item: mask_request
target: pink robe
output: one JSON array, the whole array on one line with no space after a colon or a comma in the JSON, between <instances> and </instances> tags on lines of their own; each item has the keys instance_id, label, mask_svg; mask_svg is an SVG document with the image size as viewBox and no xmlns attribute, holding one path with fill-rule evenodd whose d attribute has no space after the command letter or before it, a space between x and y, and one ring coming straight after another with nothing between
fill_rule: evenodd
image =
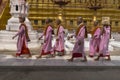
<instances>
[{"instance_id":1,"label":"pink robe","mask_svg":"<svg viewBox=\"0 0 120 80\"><path fill-rule=\"evenodd\" d=\"M104 32L103 35L101 37L100 48L100 52L99 52L101 56L109 56L110 55L108 49L110 36L111 32L110 34L111 28L109 25L107 29L104 25L103 29L105 30L105 34Z\"/></svg>"},{"instance_id":2,"label":"pink robe","mask_svg":"<svg viewBox=\"0 0 120 80\"><path fill-rule=\"evenodd\" d=\"M51 26L48 26L46 32L46 34L44 36L44 40L45 42L42 46L42 53L40 54L45 55L53 53L52 52L52 34L53 30Z\"/></svg>"},{"instance_id":3,"label":"pink robe","mask_svg":"<svg viewBox=\"0 0 120 80\"><path fill-rule=\"evenodd\" d=\"M76 57L84 57L85 55L84 49L84 45L85 31L85 26L82 26L79 31L77 36L74 37L76 37L76 41L72 52L72 56L73 58ZM80 42L80 46L79 44Z\"/></svg>"},{"instance_id":4,"label":"pink robe","mask_svg":"<svg viewBox=\"0 0 120 80\"><path fill-rule=\"evenodd\" d=\"M99 52L100 39L100 35L101 31L99 27L98 27L93 34L93 36L90 41L90 52L89 56L92 57L97 53L95 52Z\"/></svg>"},{"instance_id":5,"label":"pink robe","mask_svg":"<svg viewBox=\"0 0 120 80\"><path fill-rule=\"evenodd\" d=\"M19 28L19 30L17 34L16 33L15 37L18 36L17 45L17 54L15 54L20 56L22 54L30 54L30 52L28 48L27 41L26 33L25 30L25 26L21 24Z\"/></svg>"},{"instance_id":6,"label":"pink robe","mask_svg":"<svg viewBox=\"0 0 120 80\"><path fill-rule=\"evenodd\" d=\"M63 26L59 26L57 35L57 39L54 47L54 51L63 52L64 52L64 30Z\"/></svg>"}]
</instances>

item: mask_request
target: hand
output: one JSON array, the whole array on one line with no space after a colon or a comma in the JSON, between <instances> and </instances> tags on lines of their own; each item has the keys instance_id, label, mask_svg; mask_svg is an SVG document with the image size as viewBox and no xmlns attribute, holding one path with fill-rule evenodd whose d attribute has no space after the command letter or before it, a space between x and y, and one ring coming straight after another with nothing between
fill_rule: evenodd
<instances>
[{"instance_id":1,"label":"hand","mask_svg":"<svg viewBox=\"0 0 120 80\"><path fill-rule=\"evenodd\" d=\"M56 40L57 41L59 41L58 37Z\"/></svg>"},{"instance_id":2,"label":"hand","mask_svg":"<svg viewBox=\"0 0 120 80\"><path fill-rule=\"evenodd\" d=\"M39 37L41 38L38 38L40 41L42 37Z\"/></svg>"},{"instance_id":3,"label":"hand","mask_svg":"<svg viewBox=\"0 0 120 80\"><path fill-rule=\"evenodd\" d=\"M43 42L40 44L43 45Z\"/></svg>"},{"instance_id":4,"label":"hand","mask_svg":"<svg viewBox=\"0 0 120 80\"><path fill-rule=\"evenodd\" d=\"M81 41L80 42L79 40L78 45L81 45Z\"/></svg>"},{"instance_id":5,"label":"hand","mask_svg":"<svg viewBox=\"0 0 120 80\"><path fill-rule=\"evenodd\" d=\"M73 36L69 37L72 38L73 38Z\"/></svg>"},{"instance_id":6,"label":"hand","mask_svg":"<svg viewBox=\"0 0 120 80\"><path fill-rule=\"evenodd\" d=\"M44 43L46 43L46 40L44 40Z\"/></svg>"},{"instance_id":7,"label":"hand","mask_svg":"<svg viewBox=\"0 0 120 80\"><path fill-rule=\"evenodd\" d=\"M16 37L14 36L11 38L14 39Z\"/></svg>"},{"instance_id":8,"label":"hand","mask_svg":"<svg viewBox=\"0 0 120 80\"><path fill-rule=\"evenodd\" d=\"M28 39L27 42L30 42L32 40Z\"/></svg>"},{"instance_id":9,"label":"hand","mask_svg":"<svg viewBox=\"0 0 120 80\"><path fill-rule=\"evenodd\" d=\"M68 35L67 40L70 40L70 37Z\"/></svg>"},{"instance_id":10,"label":"hand","mask_svg":"<svg viewBox=\"0 0 120 80\"><path fill-rule=\"evenodd\" d=\"M56 41L60 40L58 39L60 38L56 37Z\"/></svg>"},{"instance_id":11,"label":"hand","mask_svg":"<svg viewBox=\"0 0 120 80\"><path fill-rule=\"evenodd\" d=\"M39 41L41 38L38 38Z\"/></svg>"},{"instance_id":12,"label":"hand","mask_svg":"<svg viewBox=\"0 0 120 80\"><path fill-rule=\"evenodd\" d=\"M98 36L96 35L93 37L96 38Z\"/></svg>"}]
</instances>

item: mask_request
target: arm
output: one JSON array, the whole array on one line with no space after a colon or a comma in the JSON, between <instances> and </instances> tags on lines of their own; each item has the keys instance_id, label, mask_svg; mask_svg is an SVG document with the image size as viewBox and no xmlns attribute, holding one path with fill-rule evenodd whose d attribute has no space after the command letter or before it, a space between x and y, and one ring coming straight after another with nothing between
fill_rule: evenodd
<instances>
[{"instance_id":1,"label":"arm","mask_svg":"<svg viewBox=\"0 0 120 80\"><path fill-rule=\"evenodd\" d=\"M59 30L60 30L57 38L58 39L62 38L65 33L64 30L65 29L61 26Z\"/></svg>"},{"instance_id":2,"label":"arm","mask_svg":"<svg viewBox=\"0 0 120 80\"><path fill-rule=\"evenodd\" d=\"M84 39L85 33L85 28L82 28L79 33L77 37L78 40Z\"/></svg>"},{"instance_id":3,"label":"arm","mask_svg":"<svg viewBox=\"0 0 120 80\"><path fill-rule=\"evenodd\" d=\"M42 34L38 39L40 40L44 35L44 33L42 33Z\"/></svg>"},{"instance_id":4,"label":"arm","mask_svg":"<svg viewBox=\"0 0 120 80\"><path fill-rule=\"evenodd\" d=\"M109 27L107 28L106 29L106 34L110 36L108 37L111 38L111 28Z\"/></svg>"},{"instance_id":5,"label":"arm","mask_svg":"<svg viewBox=\"0 0 120 80\"><path fill-rule=\"evenodd\" d=\"M49 38L49 36L52 35L52 30L54 30L50 27L48 27L47 32L45 38L45 43Z\"/></svg>"},{"instance_id":6,"label":"arm","mask_svg":"<svg viewBox=\"0 0 120 80\"><path fill-rule=\"evenodd\" d=\"M101 32L100 29L101 28L97 29L93 37L94 38L99 38L101 33L99 32Z\"/></svg>"},{"instance_id":7,"label":"arm","mask_svg":"<svg viewBox=\"0 0 120 80\"><path fill-rule=\"evenodd\" d=\"M25 30L24 26L21 26L21 27L17 33L18 34L14 34L16 35L11 38L13 39L23 32Z\"/></svg>"}]
</instances>

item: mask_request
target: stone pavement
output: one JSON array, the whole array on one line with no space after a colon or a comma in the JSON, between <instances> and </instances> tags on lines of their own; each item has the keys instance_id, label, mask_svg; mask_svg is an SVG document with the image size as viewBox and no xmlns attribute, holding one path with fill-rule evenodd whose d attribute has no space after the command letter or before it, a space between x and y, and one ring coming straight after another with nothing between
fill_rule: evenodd
<instances>
[{"instance_id":1,"label":"stone pavement","mask_svg":"<svg viewBox=\"0 0 120 80\"><path fill-rule=\"evenodd\" d=\"M97 66L99 67L100 66L106 67L104 66L120 67L120 56L111 56L112 61L111 59L111 61L106 61L102 58L98 61L94 61L94 60L93 58L89 58L88 56L88 61L86 62L81 62L80 59L76 59L72 62L69 62L66 60L70 58L70 55L66 55L62 57L57 56L54 58L48 58L47 56L39 59L36 59L36 55L33 55L32 58L27 58L24 56L16 58L11 55L1 54L0 57L0 66L69 66L78 67L76 66L80 67L87 66L85 67L89 66L87 67L94 66L98 67Z\"/></svg>"},{"instance_id":2,"label":"stone pavement","mask_svg":"<svg viewBox=\"0 0 120 80\"><path fill-rule=\"evenodd\" d=\"M101 58L100 61L95 61L91 58L88 57L88 62L80 62L80 59L75 59L74 62L68 62L66 59L70 58L70 55L67 55L63 57L58 57L58 56L54 58L47 58L45 57L41 59L36 59L35 55L31 56L33 57L28 59L23 57L19 58L16 58L11 55L4 54L0 54L0 80L35 80L120 80L120 56L111 56L112 60L113 61L105 61L105 60Z\"/></svg>"}]
</instances>

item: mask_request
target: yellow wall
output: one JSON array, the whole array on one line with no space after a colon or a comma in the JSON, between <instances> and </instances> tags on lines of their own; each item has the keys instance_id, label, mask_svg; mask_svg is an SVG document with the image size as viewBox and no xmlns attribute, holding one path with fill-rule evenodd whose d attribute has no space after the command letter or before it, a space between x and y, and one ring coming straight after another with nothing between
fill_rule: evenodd
<instances>
[{"instance_id":1,"label":"yellow wall","mask_svg":"<svg viewBox=\"0 0 120 80\"><path fill-rule=\"evenodd\" d=\"M104 8L101 9L96 11L96 12L93 10L91 10L87 8L88 2L90 0L81 0L82 1L80 4L80 0L77 0L76 1L76 2L75 4L75 0L70 0L72 2L70 3L64 7L63 8L62 12L61 12L63 15L64 21L64 25L65 23L66 28L75 28L76 24L76 21L77 17L82 16L87 23L88 28L90 29L92 27L93 23L93 17L96 13L97 21L98 19L101 24L102 17L110 17L111 23L112 23L113 31L115 31L120 30L120 10L118 9L119 3L118 5L118 0L115 0L115 2L114 4L114 0L98 0L100 4L101 3L102 3L102 7ZM49 17L53 19L54 20L59 17L57 16L59 15L61 10L60 9L58 5L52 3L51 0L44 0L44 4L42 1L43 0L38 0L38 3L37 1L36 3L37 0L29 0L30 5L31 5L30 7L29 18L32 22L34 27L39 28L37 27L43 28L42 21L43 23L43 20ZM34 24L34 20L38 20L38 24L36 25ZM73 20L73 25L70 25L70 21ZM73 27L68 27L71 26Z\"/></svg>"},{"instance_id":2,"label":"yellow wall","mask_svg":"<svg viewBox=\"0 0 120 80\"><path fill-rule=\"evenodd\" d=\"M120 31L120 9L118 9L119 4L120 0L115 0L115 2L114 4L114 0L97 0L99 1L98 5L100 2L103 8L99 10L96 11L96 12L93 10L91 10L87 8L89 4L88 3L89 0L81 0L82 1L80 4L80 0L70 0L72 2L70 3L64 7L62 8L64 9L60 9L59 6L51 2L51 0L43 0L44 2L43 4L42 0L26 0L29 2L30 8L29 12L29 16L28 16L31 21L32 24L35 29L38 28L44 28L42 22L44 22L45 19L49 17L50 18L54 20L57 18L60 13L62 13L63 17L63 24L64 24L66 28L73 29L76 27L76 23L77 17L78 17L82 16L87 23L87 26L89 30L93 25L93 16L96 15L97 19L100 23L100 24L102 27L101 23L102 17L110 17L110 18L112 25L113 28L112 31ZM37 23L38 21L38 24L36 24L35 25L35 20L36 22ZM71 22L73 22L73 25L71 25ZM5 23L4 25L6 25ZM8 13L9 15L9 12Z\"/></svg>"}]
</instances>

